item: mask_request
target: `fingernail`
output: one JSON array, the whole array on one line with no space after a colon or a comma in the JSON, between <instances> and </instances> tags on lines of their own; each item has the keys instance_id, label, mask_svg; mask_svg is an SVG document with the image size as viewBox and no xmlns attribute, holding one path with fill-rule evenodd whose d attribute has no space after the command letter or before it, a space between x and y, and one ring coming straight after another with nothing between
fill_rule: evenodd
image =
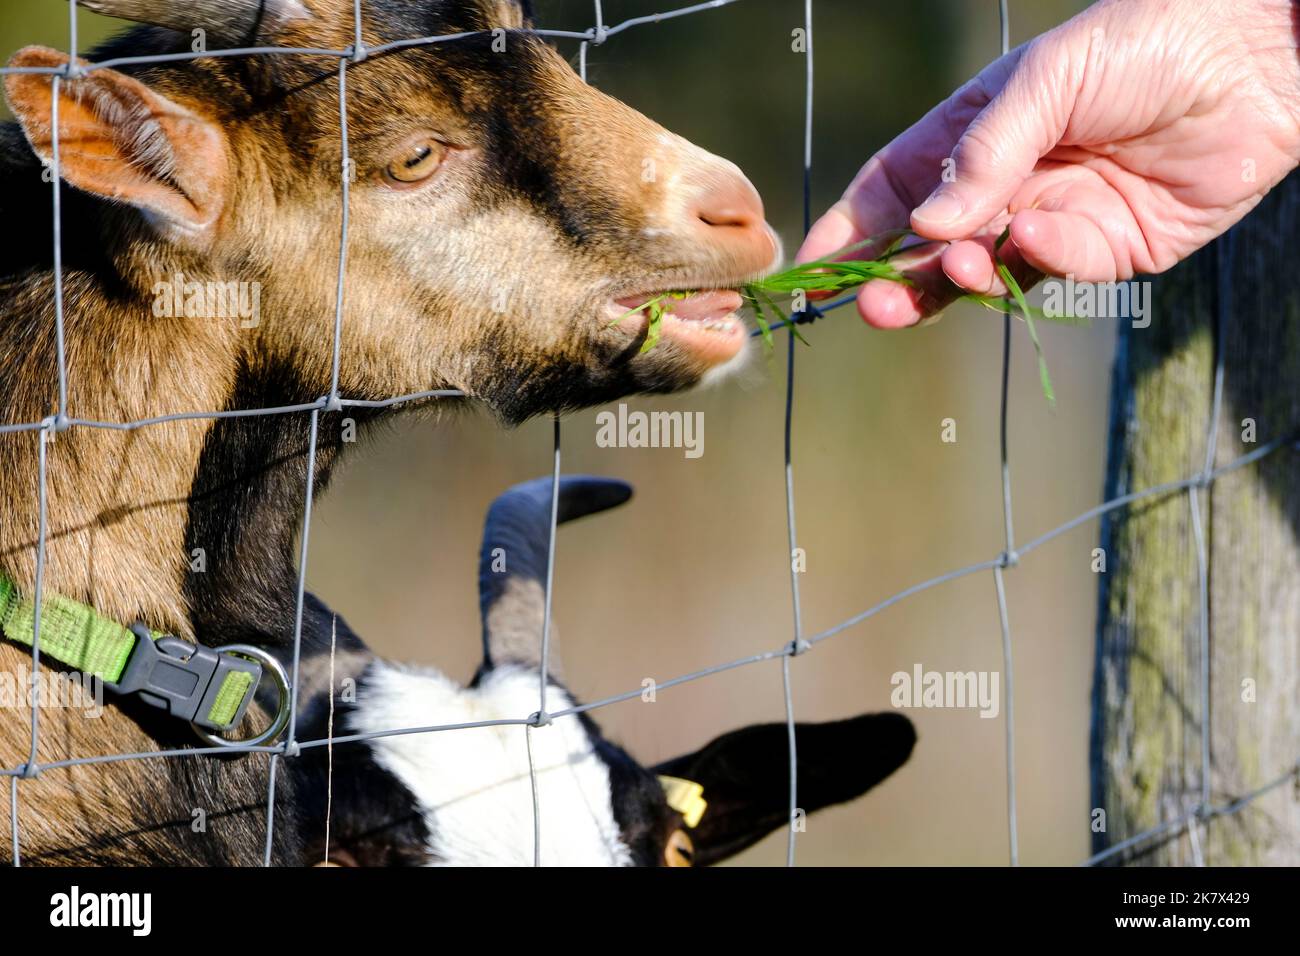
<instances>
[{"instance_id":1,"label":"fingernail","mask_svg":"<svg viewBox=\"0 0 1300 956\"><path fill-rule=\"evenodd\" d=\"M916 209L914 215L919 219L936 224L942 224L950 222L960 216L964 210L964 206L959 196L953 193L945 191L938 191L933 194L920 206Z\"/></svg>"}]
</instances>

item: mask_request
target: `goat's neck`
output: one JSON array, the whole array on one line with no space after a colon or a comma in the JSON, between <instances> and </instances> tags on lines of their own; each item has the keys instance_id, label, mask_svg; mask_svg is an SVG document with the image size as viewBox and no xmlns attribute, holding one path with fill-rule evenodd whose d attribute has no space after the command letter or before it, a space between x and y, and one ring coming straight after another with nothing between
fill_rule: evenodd
<instances>
[{"instance_id":1,"label":"goat's neck","mask_svg":"<svg viewBox=\"0 0 1300 956\"><path fill-rule=\"evenodd\" d=\"M41 446L45 441L45 590L94 605L101 614L126 623L138 620L185 637L268 640L291 632L296 593L294 545L306 494L309 414L288 414L253 418L178 420L125 431L77 425L46 440L38 430L0 436L0 568L29 593L35 583L40 526ZM238 352L238 324L208 319L159 319L150 314L148 302L77 269L74 261L64 274L68 413L77 420L123 423L184 411L205 412L285 405L305 400L288 369L254 369ZM0 366L0 422L38 422L57 410L58 388L51 273L35 272L14 283L0 302L0 325L6 359ZM317 469L318 489L338 447L339 415L322 414Z\"/></svg>"},{"instance_id":2,"label":"goat's neck","mask_svg":"<svg viewBox=\"0 0 1300 956\"><path fill-rule=\"evenodd\" d=\"M286 644L292 635L297 601L296 543L301 527L307 491L311 414L295 413L222 419L214 424L207 436L190 498L184 548L188 555L200 550L208 558L206 572L186 575L184 592L196 632L207 644L251 640L258 643ZM285 392L284 383L293 381L292 370L242 375L232 395L231 408L267 408L303 401L296 391ZM357 419L362 428L367 417L350 410L345 414L319 413L311 490L319 494L326 482L332 465L345 444L341 439L343 418Z\"/></svg>"}]
</instances>

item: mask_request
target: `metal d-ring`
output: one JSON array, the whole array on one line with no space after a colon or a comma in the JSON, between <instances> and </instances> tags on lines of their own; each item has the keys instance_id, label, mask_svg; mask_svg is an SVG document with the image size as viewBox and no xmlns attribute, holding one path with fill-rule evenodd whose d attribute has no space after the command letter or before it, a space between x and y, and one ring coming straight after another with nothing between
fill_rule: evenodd
<instances>
[{"instance_id":1,"label":"metal d-ring","mask_svg":"<svg viewBox=\"0 0 1300 956\"><path fill-rule=\"evenodd\" d=\"M288 675L279 660L262 648L243 644L230 644L212 649L218 653L229 653L247 657L261 664L264 674L270 674L276 686L278 697L277 712L271 724L265 731L248 739L234 740L221 737L192 722L191 727L200 739L211 746L238 748L257 746L273 740L281 734L288 725L290 696Z\"/></svg>"}]
</instances>

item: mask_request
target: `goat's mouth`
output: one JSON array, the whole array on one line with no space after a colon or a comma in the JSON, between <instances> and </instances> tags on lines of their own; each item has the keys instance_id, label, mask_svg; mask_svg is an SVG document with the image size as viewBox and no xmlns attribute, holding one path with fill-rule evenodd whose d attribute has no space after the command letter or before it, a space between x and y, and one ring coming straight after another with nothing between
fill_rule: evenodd
<instances>
[{"instance_id":1,"label":"goat's mouth","mask_svg":"<svg viewBox=\"0 0 1300 956\"><path fill-rule=\"evenodd\" d=\"M659 331L663 339L674 343L694 358L712 366L728 361L740 351L747 337L745 326L738 314L743 305L743 298L737 291L729 289L707 289L689 292L649 293L612 299L608 307L612 322L639 332L647 331L651 320L649 304L653 303L660 314Z\"/></svg>"}]
</instances>

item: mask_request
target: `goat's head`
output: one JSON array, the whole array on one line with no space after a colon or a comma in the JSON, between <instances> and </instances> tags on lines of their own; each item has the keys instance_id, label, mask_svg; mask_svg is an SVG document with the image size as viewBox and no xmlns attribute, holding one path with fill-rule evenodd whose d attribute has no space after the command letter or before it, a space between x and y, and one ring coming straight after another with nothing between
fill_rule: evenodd
<instances>
[{"instance_id":1,"label":"goat's head","mask_svg":"<svg viewBox=\"0 0 1300 956\"><path fill-rule=\"evenodd\" d=\"M535 767L542 826L542 863L557 865L709 865L739 852L788 821L787 727L783 724L754 725L723 735L697 751L648 768L605 737L587 713L553 717L550 724L528 731L517 723L437 732L376 737L361 747L338 747L332 803L330 857L344 863L527 864L534 858L530 765ZM495 501L487 521L480 562L480 591L484 625L484 664L468 689L435 672L373 662L359 678L356 703L347 707L341 722L344 733L368 733L480 721L516 721L537 708L541 683L539 658L550 511L550 479L543 479L513 488ZM830 723L796 725L799 806L808 812L855 798L886 778L908 759L916 739L912 723L901 714L883 712ZM607 479L565 477L560 488L559 519L564 521L620 504L632 494L628 485ZM666 776L702 788L703 809L674 799L663 783ZM548 678L546 711L556 714L575 705L566 688ZM320 860L324 848L318 835L307 839L310 860ZM324 816L324 796L304 816ZM324 793L323 773L306 792ZM339 770L340 759L355 762Z\"/></svg>"},{"instance_id":2,"label":"goat's head","mask_svg":"<svg viewBox=\"0 0 1300 956\"><path fill-rule=\"evenodd\" d=\"M349 176L350 194L340 391L349 397L377 398L434 388L459 388L486 401L506 419L591 404L634 391L667 391L691 385L738 354L746 341L734 287L773 264L779 253L756 192L735 166L693 145L581 81L555 49L528 33L523 0L367 0L363 5L363 45L376 52L346 67L349 162L342 149L337 58L303 53L224 57L77 71L58 82L61 176L99 202L101 240L120 277L112 293L147 316L158 286L179 274L193 282L260 282L260 318L254 330L229 324L220 343L245 367L291 370L299 398L314 399L330 390L342 178ZM352 0L85 0L86 7L167 27L134 30L96 52L97 59L190 52L202 29L208 49L269 43L292 48L348 49L355 38ZM55 86L49 73L21 73L6 77L7 98L38 158L52 157L51 109ZM643 314L612 322L651 293L704 289L673 308L660 346L641 354L647 324ZM12 67L64 68L69 58L51 49L28 47L12 58ZM392 41L455 33L470 34L448 42L378 50Z\"/></svg>"}]
</instances>

